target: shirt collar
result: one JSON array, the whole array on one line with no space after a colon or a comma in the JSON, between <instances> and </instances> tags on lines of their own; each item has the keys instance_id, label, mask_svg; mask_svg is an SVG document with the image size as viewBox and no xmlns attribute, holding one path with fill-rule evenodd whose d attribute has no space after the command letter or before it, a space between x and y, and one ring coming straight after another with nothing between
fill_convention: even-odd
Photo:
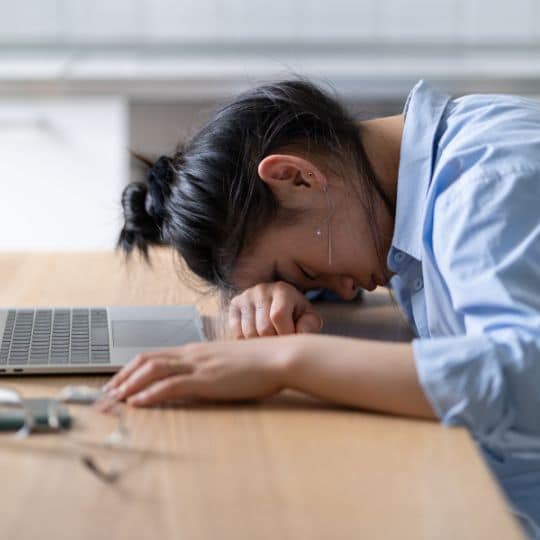
<instances>
[{"instance_id":1,"label":"shirt collar","mask_svg":"<svg viewBox=\"0 0 540 540\"><path fill-rule=\"evenodd\" d=\"M433 161L435 135L443 113L450 99L449 96L431 87L421 79L414 87L407 98L404 109L405 120L400 152L394 232L392 240L392 248L400 250L420 261L421 257L423 214L427 192L431 181ZM387 262L390 269L395 270L391 260L392 249L390 249Z\"/></svg>"}]
</instances>

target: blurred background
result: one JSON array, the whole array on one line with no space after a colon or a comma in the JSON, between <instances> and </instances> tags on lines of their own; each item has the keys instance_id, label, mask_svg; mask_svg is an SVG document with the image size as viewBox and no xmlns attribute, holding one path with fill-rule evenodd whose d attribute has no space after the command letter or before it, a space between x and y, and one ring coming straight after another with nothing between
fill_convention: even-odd
<instances>
[{"instance_id":1,"label":"blurred background","mask_svg":"<svg viewBox=\"0 0 540 540\"><path fill-rule=\"evenodd\" d=\"M211 114L214 107L250 86L299 73L311 78L342 98L354 114L371 116L401 113L406 95L420 77L456 96L476 92L501 92L540 97L540 2L536 0L226 0L0 0L0 250L83 250L112 248L121 225L120 194L124 185L138 173L129 159L129 148L153 157L173 150L177 143L195 131Z\"/></svg>"}]
</instances>

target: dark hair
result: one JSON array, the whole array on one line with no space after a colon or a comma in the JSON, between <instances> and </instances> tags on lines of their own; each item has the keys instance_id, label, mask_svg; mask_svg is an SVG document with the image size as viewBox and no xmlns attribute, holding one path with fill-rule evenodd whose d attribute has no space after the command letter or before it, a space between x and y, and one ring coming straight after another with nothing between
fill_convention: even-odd
<instances>
[{"instance_id":1,"label":"dark hair","mask_svg":"<svg viewBox=\"0 0 540 540\"><path fill-rule=\"evenodd\" d=\"M202 129L170 157L162 156L150 167L145 183L130 183L123 192L122 200L125 222L117 245L128 254L136 249L148 258L148 246L164 244L173 246L184 260L191 271L211 285L223 291L232 289L230 275L241 252L253 242L264 228L274 220L294 220L295 216L281 207L270 188L257 176L258 165L264 157L285 148L298 148L314 158L325 157L325 163L345 163L356 170L360 180L357 184L370 216L374 217L374 203L376 194L381 197L389 212L394 215L393 205L380 186L363 147L356 122L338 102L309 81L298 79L278 82L257 87L242 94L229 104L221 108ZM371 219L374 234L376 223Z\"/></svg>"}]
</instances>

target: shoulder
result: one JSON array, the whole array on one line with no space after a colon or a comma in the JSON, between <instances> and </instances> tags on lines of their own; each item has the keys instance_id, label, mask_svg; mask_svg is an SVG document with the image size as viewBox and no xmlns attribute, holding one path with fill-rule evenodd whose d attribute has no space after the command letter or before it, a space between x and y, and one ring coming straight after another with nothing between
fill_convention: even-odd
<instances>
[{"instance_id":1,"label":"shoulder","mask_svg":"<svg viewBox=\"0 0 540 540\"><path fill-rule=\"evenodd\" d=\"M483 140L487 142L506 141L510 142L516 135L520 140L523 134L535 134L537 142L540 126L540 101L515 95L495 94L473 94L449 101L442 118L439 144L445 146L453 143L459 146L461 142Z\"/></svg>"},{"instance_id":2,"label":"shoulder","mask_svg":"<svg viewBox=\"0 0 540 540\"><path fill-rule=\"evenodd\" d=\"M519 175L528 171L534 172L540 169L540 101L509 95L478 94L462 97L449 103L441 121L435 142L432 172L432 188L439 194L457 183L466 184L468 178L496 178L504 172L511 175L513 171Z\"/></svg>"},{"instance_id":3,"label":"shoulder","mask_svg":"<svg viewBox=\"0 0 540 540\"><path fill-rule=\"evenodd\" d=\"M483 213L497 208L499 212L507 213L512 211L513 207L523 205L523 209L538 205L540 194L540 163L534 163L510 161L495 168L490 166L486 167L479 166L473 170L466 171L456 177L446 189L438 193L434 199L434 208L440 213L448 212L452 213L461 208L464 212L467 208L470 212Z\"/></svg>"},{"instance_id":4,"label":"shoulder","mask_svg":"<svg viewBox=\"0 0 540 540\"><path fill-rule=\"evenodd\" d=\"M507 264L513 256L517 258L512 264L532 262L540 256L540 213L537 208L540 198L540 166L524 164L509 164L497 170L484 171L480 169L473 174L464 174L434 200L432 212L432 224L430 241L434 256L440 266L449 270L458 271L463 275L471 275L478 271L496 267L505 259Z\"/></svg>"}]
</instances>

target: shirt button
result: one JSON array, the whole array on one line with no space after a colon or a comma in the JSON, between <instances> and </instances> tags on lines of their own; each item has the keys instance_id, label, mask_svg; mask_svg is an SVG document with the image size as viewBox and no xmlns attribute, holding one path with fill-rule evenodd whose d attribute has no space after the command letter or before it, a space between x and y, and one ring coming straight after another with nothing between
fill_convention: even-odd
<instances>
[{"instance_id":1,"label":"shirt button","mask_svg":"<svg viewBox=\"0 0 540 540\"><path fill-rule=\"evenodd\" d=\"M394 260L399 263L403 261L405 257L405 255L403 252L399 251L397 251L394 256Z\"/></svg>"},{"instance_id":2,"label":"shirt button","mask_svg":"<svg viewBox=\"0 0 540 540\"><path fill-rule=\"evenodd\" d=\"M413 282L413 288L415 291L419 291L423 286L423 279L421 278L416 278Z\"/></svg>"}]
</instances>

